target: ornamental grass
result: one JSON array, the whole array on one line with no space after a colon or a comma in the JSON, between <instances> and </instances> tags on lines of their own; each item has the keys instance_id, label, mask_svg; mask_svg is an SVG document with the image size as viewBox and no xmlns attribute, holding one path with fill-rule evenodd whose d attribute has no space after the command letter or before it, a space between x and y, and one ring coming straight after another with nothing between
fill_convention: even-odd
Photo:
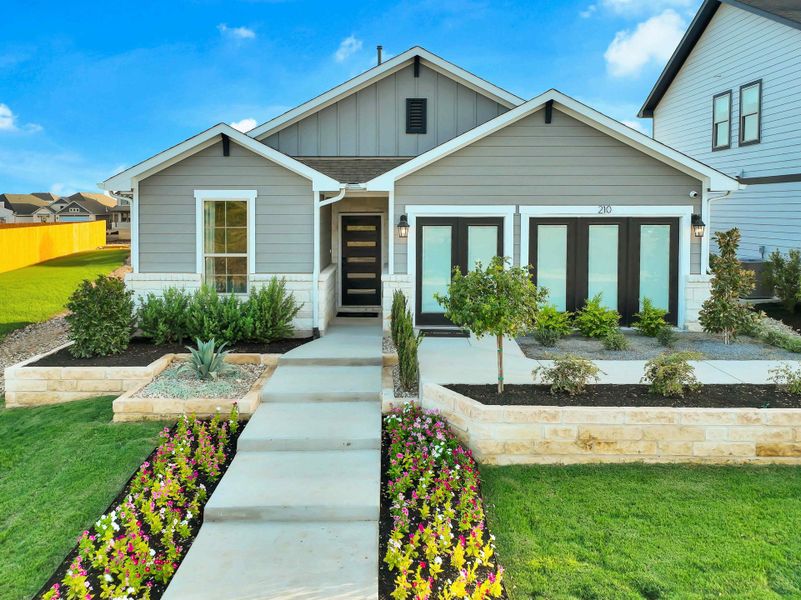
<instances>
[{"instance_id":1,"label":"ornamental grass","mask_svg":"<svg viewBox=\"0 0 801 600\"><path fill-rule=\"evenodd\" d=\"M160 434L161 441L150 460L143 463L130 482L123 499L80 536L76 553L59 582L55 583L41 597L45 600L92 600L96 599L143 600L159 597L174 574L199 528L202 509L228 463L239 426L237 408L235 404L227 418L216 415L209 421L182 416L173 430L166 428Z\"/></svg>"},{"instance_id":2,"label":"ornamental grass","mask_svg":"<svg viewBox=\"0 0 801 600\"><path fill-rule=\"evenodd\" d=\"M388 454L388 461L386 490L392 522L384 560L394 580L391 597L396 600L443 600L460 599L481 600L503 597L502 577L504 569L496 564L494 538L487 530L479 485L479 473L471 452L460 445L442 417L409 403L385 417Z\"/></svg>"}]
</instances>

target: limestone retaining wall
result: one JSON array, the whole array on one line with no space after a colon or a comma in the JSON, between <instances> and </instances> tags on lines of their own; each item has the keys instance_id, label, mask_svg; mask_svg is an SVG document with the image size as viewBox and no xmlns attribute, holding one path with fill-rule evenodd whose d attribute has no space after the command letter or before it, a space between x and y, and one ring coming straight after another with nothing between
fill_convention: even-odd
<instances>
[{"instance_id":1,"label":"limestone retaining wall","mask_svg":"<svg viewBox=\"0 0 801 600\"><path fill-rule=\"evenodd\" d=\"M784 463L801 464L801 409L763 409L741 408L726 409L694 408L515 406L487 406L436 384L427 383L423 386L421 403L424 408L439 410L448 420L454 431L474 452L478 461L489 464L582 463L612 463L635 462L666 463L681 462L704 463Z\"/></svg>"}]
</instances>

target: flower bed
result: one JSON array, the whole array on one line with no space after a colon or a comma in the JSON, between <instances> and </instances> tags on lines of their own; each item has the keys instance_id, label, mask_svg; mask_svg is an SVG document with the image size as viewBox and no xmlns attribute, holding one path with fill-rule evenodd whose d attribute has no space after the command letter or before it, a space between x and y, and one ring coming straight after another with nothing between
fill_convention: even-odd
<instances>
[{"instance_id":1,"label":"flower bed","mask_svg":"<svg viewBox=\"0 0 801 600\"><path fill-rule=\"evenodd\" d=\"M384 557L381 572L380 592L382 597L398 600L459 599L467 598L478 600L504 597L502 582L503 569L495 563L494 537L487 531L479 486L479 473L470 451L462 447L448 428L446 421L432 411L424 411L410 403L385 417L385 483L381 530L381 550Z\"/></svg>"},{"instance_id":2,"label":"flower bed","mask_svg":"<svg viewBox=\"0 0 801 600\"><path fill-rule=\"evenodd\" d=\"M161 435L162 441L148 460L144 462L109 510L97 520L92 529L83 532L76 547L46 585L39 597L45 600L141 599L154 600L160 598L189 548L201 525L203 507L233 458L236 441L240 429L237 410L235 405L228 418L215 417L205 421L183 416L173 430L165 428Z\"/></svg>"}]
</instances>

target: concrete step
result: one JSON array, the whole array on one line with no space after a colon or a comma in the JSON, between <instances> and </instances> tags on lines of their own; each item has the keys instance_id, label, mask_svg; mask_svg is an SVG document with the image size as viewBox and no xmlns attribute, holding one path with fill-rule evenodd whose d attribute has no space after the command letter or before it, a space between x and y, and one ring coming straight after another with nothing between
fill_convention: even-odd
<instances>
[{"instance_id":1,"label":"concrete step","mask_svg":"<svg viewBox=\"0 0 801 600\"><path fill-rule=\"evenodd\" d=\"M279 365L323 365L352 366L381 365L382 351L380 321L375 320L371 323L364 323L362 319L353 319L360 322L333 327L321 338L285 353L279 360Z\"/></svg>"},{"instance_id":2,"label":"concrete step","mask_svg":"<svg viewBox=\"0 0 801 600\"><path fill-rule=\"evenodd\" d=\"M212 523L206 522L163 596L163 600L376 600L378 595L378 527L376 522L336 523Z\"/></svg>"},{"instance_id":3,"label":"concrete step","mask_svg":"<svg viewBox=\"0 0 801 600\"><path fill-rule=\"evenodd\" d=\"M270 403L261 405L245 427L238 440L237 451L311 451L380 449L381 423L381 407L379 401L372 402L288 403Z\"/></svg>"},{"instance_id":4,"label":"concrete step","mask_svg":"<svg viewBox=\"0 0 801 600\"><path fill-rule=\"evenodd\" d=\"M278 368L262 389L260 396L262 402L281 403L314 402L343 402L374 401L380 398L381 382L381 366L318 366L284 365Z\"/></svg>"},{"instance_id":5,"label":"concrete step","mask_svg":"<svg viewBox=\"0 0 801 600\"><path fill-rule=\"evenodd\" d=\"M210 522L229 521L369 521L379 519L380 485L380 450L347 450L343 451L303 452L244 452L237 455L204 509L205 520Z\"/></svg>"}]
</instances>

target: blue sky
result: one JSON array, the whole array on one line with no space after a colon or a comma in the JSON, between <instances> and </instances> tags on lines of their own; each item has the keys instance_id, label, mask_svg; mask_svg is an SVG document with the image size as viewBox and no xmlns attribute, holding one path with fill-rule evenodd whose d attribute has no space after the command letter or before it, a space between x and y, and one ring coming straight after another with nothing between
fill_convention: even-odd
<instances>
[{"instance_id":1,"label":"blue sky","mask_svg":"<svg viewBox=\"0 0 801 600\"><path fill-rule=\"evenodd\" d=\"M527 99L553 86L616 118L630 123L698 6L700 0L417 0L370 2L251 0L202 0L175 2L49 2L12 0L3 10L3 35L0 39L0 192L52 191L58 193L95 190L95 183L218 122L258 124L373 66L377 43L391 56L417 44ZM650 122L642 121L640 126L650 131Z\"/></svg>"}]
</instances>

